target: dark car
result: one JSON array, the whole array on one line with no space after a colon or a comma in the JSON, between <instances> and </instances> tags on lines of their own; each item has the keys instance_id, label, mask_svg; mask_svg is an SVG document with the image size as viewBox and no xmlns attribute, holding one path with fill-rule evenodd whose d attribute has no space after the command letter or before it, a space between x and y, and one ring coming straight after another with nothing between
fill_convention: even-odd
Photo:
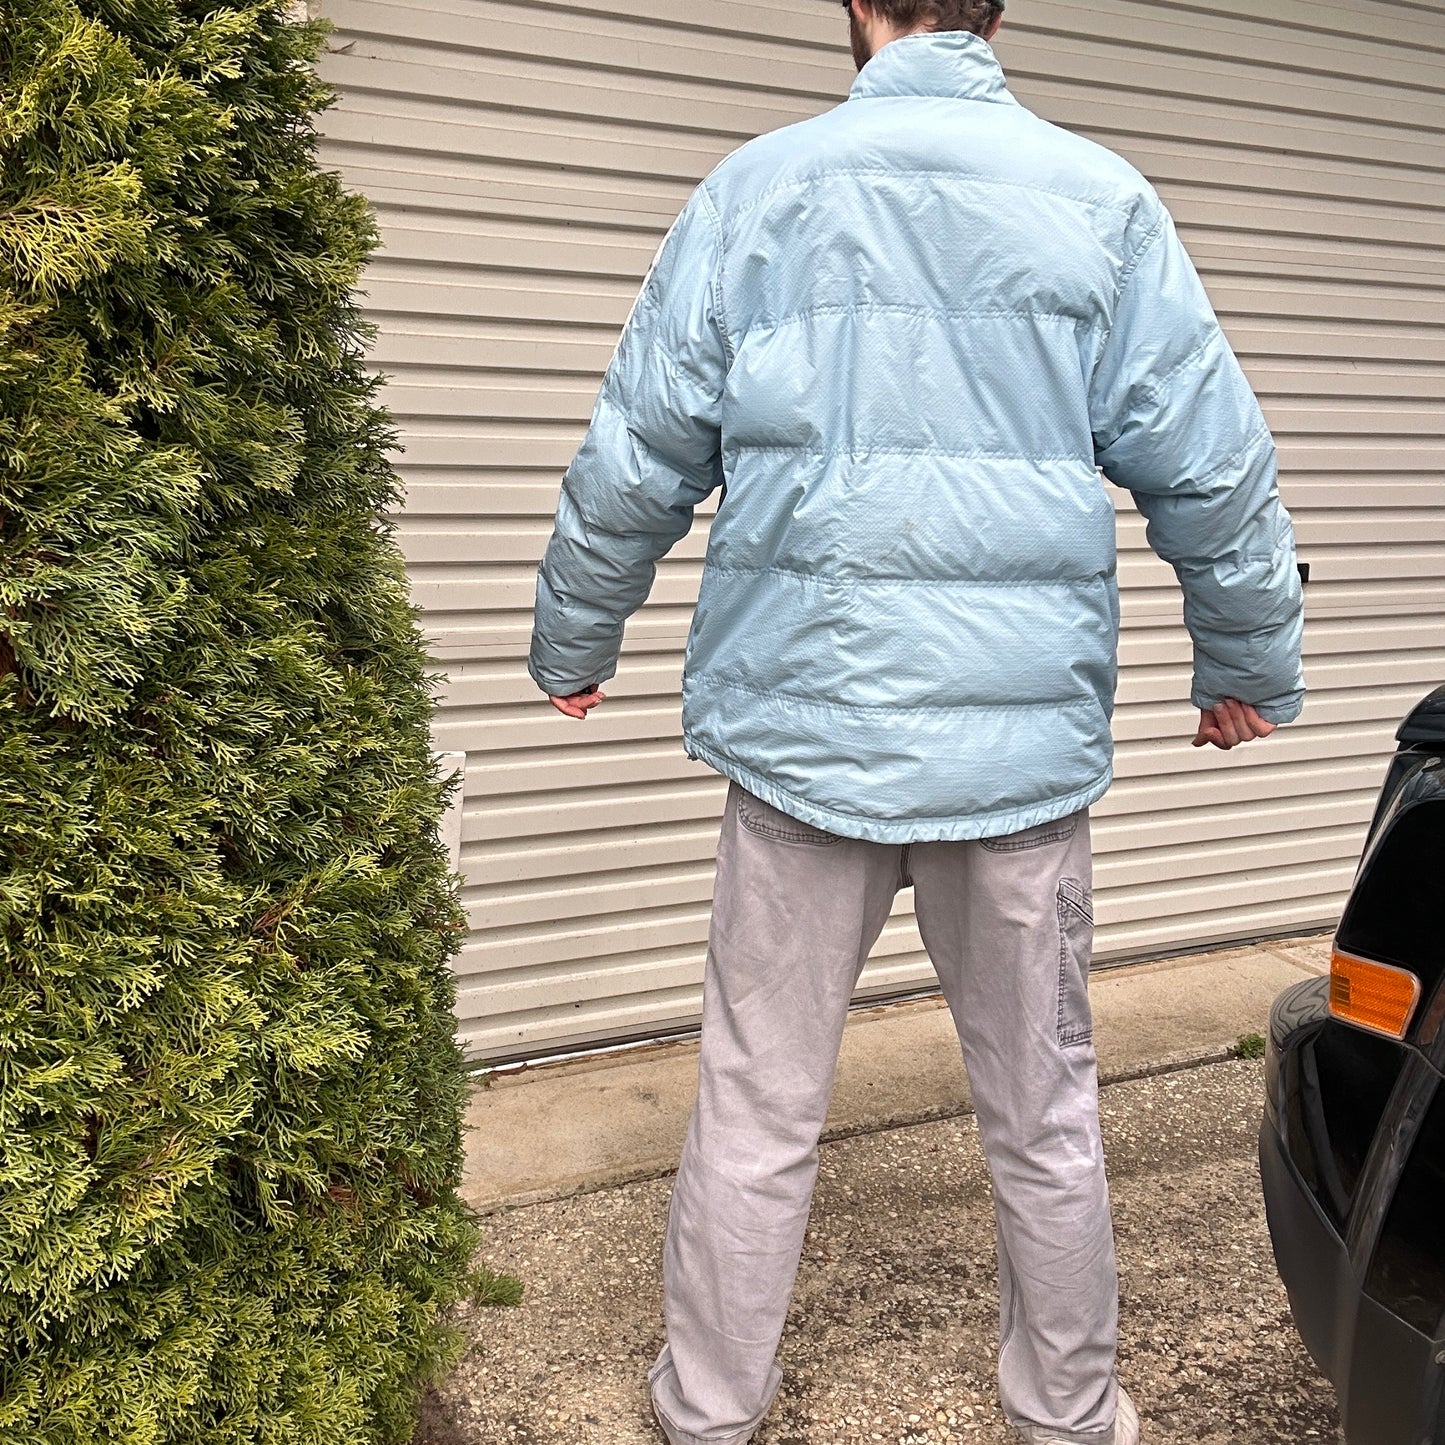
<instances>
[{"instance_id":1,"label":"dark car","mask_svg":"<svg viewBox=\"0 0 1445 1445\"><path fill-rule=\"evenodd\" d=\"M1279 997L1272 1011L1260 1156L1268 1220L1278 1266L1303 1343L1338 1393L1347 1445L1445 1445L1445 1046L1445 690L1444 686L1425 699L1403 723L1354 885L1335 938L1331 975L1297 984Z\"/></svg>"}]
</instances>

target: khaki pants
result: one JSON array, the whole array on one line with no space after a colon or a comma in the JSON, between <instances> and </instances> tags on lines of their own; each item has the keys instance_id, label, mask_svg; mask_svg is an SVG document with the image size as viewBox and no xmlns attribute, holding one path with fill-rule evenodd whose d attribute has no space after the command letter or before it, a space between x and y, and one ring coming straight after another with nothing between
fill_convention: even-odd
<instances>
[{"instance_id":1,"label":"khaki pants","mask_svg":"<svg viewBox=\"0 0 1445 1445\"><path fill-rule=\"evenodd\" d=\"M1001 1298L1000 1395L1009 1419L1026 1437L1111 1442L1116 1411L1117 1272L1097 1114L1097 1082L1087 987L1092 931L1089 819L1083 813L999 839L890 845L835 837L799 822L733 785L722 828L705 985L699 1091L672 1197L664 1261L667 1345L649 1375L657 1416L672 1445L744 1445L766 1413L782 1379L776 1355L798 1266L818 1163L818 1150L850 996L899 887L914 887L917 920L958 1030L993 1184L998 1230Z\"/></svg>"}]
</instances>

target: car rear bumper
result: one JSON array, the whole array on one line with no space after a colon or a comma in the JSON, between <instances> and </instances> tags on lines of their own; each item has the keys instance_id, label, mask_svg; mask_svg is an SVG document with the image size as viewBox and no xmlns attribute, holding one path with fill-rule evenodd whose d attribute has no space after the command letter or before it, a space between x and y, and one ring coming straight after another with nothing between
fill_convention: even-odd
<instances>
[{"instance_id":1,"label":"car rear bumper","mask_svg":"<svg viewBox=\"0 0 1445 1445\"><path fill-rule=\"evenodd\" d=\"M1308 1068L1304 1056L1324 1027L1342 1027L1328 1021L1328 979L1310 979L1279 996L1272 1014L1268 1061L1268 1099L1260 1140L1260 1167L1268 1220L1278 1268L1301 1339L1316 1363L1337 1390L1348 1445L1445 1445L1440 1415L1439 1364L1443 1343L1431 1340L1365 1294L1362 1283L1364 1270L1352 1257L1346 1241L1322 1209L1301 1170L1310 1164L1292 1157L1289 1139L1303 1136L1288 1111L1300 1107L1291 1097L1291 1077Z\"/></svg>"},{"instance_id":2,"label":"car rear bumper","mask_svg":"<svg viewBox=\"0 0 1445 1445\"><path fill-rule=\"evenodd\" d=\"M1331 1376L1338 1353L1340 1314L1338 1303L1342 1293L1348 1293L1349 1261L1345 1245L1325 1218L1297 1170L1275 1125L1267 1118L1260 1132L1260 1168L1269 1226L1278 1269L1288 1295L1291 1311L1306 1349L1324 1374Z\"/></svg>"}]
</instances>

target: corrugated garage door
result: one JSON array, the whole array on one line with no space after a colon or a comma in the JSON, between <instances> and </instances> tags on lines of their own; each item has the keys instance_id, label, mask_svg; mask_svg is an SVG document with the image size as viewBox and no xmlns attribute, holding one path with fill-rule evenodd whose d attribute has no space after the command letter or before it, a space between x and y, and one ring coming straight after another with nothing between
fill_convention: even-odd
<instances>
[{"instance_id":1,"label":"corrugated garage door","mask_svg":"<svg viewBox=\"0 0 1445 1445\"><path fill-rule=\"evenodd\" d=\"M654 598L634 622L611 702L583 728L546 711L524 671L534 567L547 537L560 476L581 435L615 338L658 241L696 181L744 139L832 105L852 81L844 18L835 0L324 0L339 29L324 69L343 97L326 119L325 158L375 201L386 240L368 281L379 365L404 439L408 504L399 528L446 683L438 743L469 754L463 867L473 932L459 959L461 1029L474 1056L497 1060L683 1027L696 1018L721 780L680 752L679 660L707 536L707 518L660 569ZM1445 499L1441 479L1445 410L1445 14L1436 3L1204 0L1013 0L1000 50L1018 96L1038 112L1120 149L1157 183L1176 216L1281 442L1286 492L1314 578L1309 594L1307 718L1272 742L1227 756L1188 748L1187 648L1173 576L1146 553L1141 523L1120 497L1125 620L1117 786L1096 812L1100 959L1330 924L1347 887L1395 721L1424 689L1445 677ZM864 980L874 994L925 987L931 976L903 897Z\"/></svg>"}]
</instances>

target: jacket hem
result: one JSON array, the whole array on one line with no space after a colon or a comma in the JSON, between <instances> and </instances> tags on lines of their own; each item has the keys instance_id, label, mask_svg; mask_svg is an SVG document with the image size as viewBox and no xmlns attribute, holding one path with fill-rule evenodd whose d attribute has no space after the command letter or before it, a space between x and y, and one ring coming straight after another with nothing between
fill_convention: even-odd
<instances>
[{"instance_id":1,"label":"jacket hem","mask_svg":"<svg viewBox=\"0 0 1445 1445\"><path fill-rule=\"evenodd\" d=\"M948 817L892 820L843 813L808 802L747 768L685 735L684 742L689 756L703 762L765 802L794 818L841 837L890 844L938 841L962 841L1004 836L1077 813L1100 799L1112 784L1112 767L1082 789L1023 808Z\"/></svg>"}]
</instances>

